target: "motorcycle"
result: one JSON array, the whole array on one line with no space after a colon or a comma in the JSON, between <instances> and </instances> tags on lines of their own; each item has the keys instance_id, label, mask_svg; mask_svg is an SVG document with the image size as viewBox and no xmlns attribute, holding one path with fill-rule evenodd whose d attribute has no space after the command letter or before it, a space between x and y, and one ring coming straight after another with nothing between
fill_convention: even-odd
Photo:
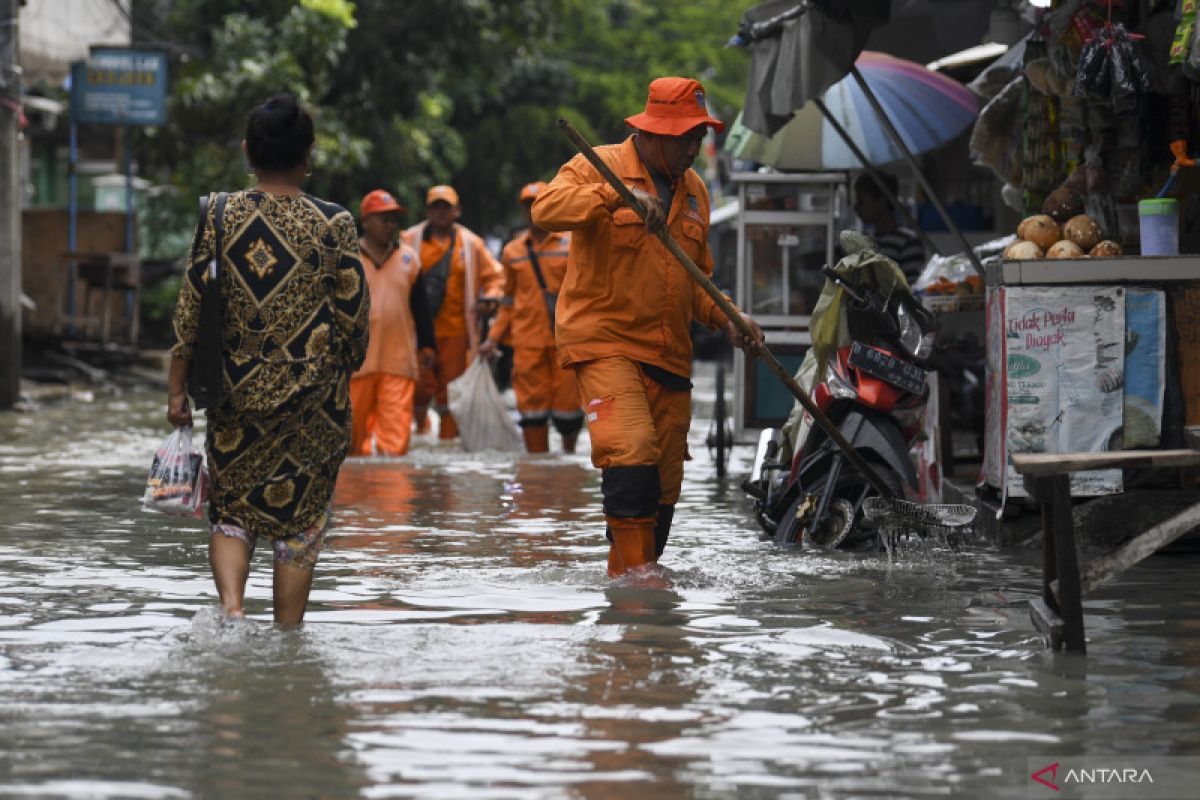
<instances>
[{"instance_id":1,"label":"motorcycle","mask_svg":"<svg viewBox=\"0 0 1200 800\"><path fill-rule=\"evenodd\" d=\"M820 425L809 425L793 448L785 431L768 428L761 433L751 474L741 487L752 499L757 519L764 532L780 544L796 543L847 548L872 543L878 538L874 523L864 513L864 501L881 494L880 481L891 498L903 498L905 485L917 488L917 474L908 452L920 431L922 414L929 397L927 379L934 347L934 322L931 314L908 292L897 287L887 298L866 282L853 283L826 265L821 271L844 291L844 313L851 341L830 356L823 378L811 391L813 401L876 474L877 481L868 480Z\"/></svg>"}]
</instances>

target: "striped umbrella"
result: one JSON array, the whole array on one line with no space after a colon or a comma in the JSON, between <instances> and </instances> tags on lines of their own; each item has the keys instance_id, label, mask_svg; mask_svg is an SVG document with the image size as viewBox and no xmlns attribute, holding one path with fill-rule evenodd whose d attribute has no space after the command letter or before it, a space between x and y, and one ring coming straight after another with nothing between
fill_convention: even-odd
<instances>
[{"instance_id":1,"label":"striped umbrella","mask_svg":"<svg viewBox=\"0 0 1200 800\"><path fill-rule=\"evenodd\" d=\"M863 51L855 64L912 153L927 152L953 139L974 122L980 107L979 99L962 84L919 64L874 51ZM807 103L774 137L763 137L736 121L726 141L726 149L738 158L756 161L783 170L841 170L862 168L860 161L815 103ZM826 108L873 165L884 165L905 157L880 123L868 99L853 76L847 76L827 90L822 99Z\"/></svg>"}]
</instances>

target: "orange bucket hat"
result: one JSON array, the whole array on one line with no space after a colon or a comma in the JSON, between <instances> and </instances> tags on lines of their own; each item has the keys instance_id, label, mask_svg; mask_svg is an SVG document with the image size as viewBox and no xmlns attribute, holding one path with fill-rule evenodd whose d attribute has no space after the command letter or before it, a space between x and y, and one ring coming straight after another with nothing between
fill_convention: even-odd
<instances>
[{"instance_id":1,"label":"orange bucket hat","mask_svg":"<svg viewBox=\"0 0 1200 800\"><path fill-rule=\"evenodd\" d=\"M625 120L630 126L646 132L672 136L679 136L700 125L710 125L719 133L725 128L724 123L708 114L703 86L697 80L675 77L662 77L651 82L644 111Z\"/></svg>"},{"instance_id":2,"label":"orange bucket hat","mask_svg":"<svg viewBox=\"0 0 1200 800\"><path fill-rule=\"evenodd\" d=\"M519 192L518 202L523 202L535 199L539 192L547 187L547 183L538 181L524 185Z\"/></svg>"}]
</instances>

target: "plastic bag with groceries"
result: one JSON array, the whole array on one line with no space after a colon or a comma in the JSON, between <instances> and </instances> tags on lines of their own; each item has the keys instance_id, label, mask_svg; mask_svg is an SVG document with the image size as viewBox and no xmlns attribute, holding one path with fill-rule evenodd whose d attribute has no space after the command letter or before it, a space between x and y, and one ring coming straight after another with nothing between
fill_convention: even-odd
<instances>
[{"instance_id":1,"label":"plastic bag with groceries","mask_svg":"<svg viewBox=\"0 0 1200 800\"><path fill-rule=\"evenodd\" d=\"M209 477L202 453L195 448L192 441L192 429L188 427L177 427L156 449L142 498L142 507L176 516L201 517L203 504L207 499Z\"/></svg>"}]
</instances>

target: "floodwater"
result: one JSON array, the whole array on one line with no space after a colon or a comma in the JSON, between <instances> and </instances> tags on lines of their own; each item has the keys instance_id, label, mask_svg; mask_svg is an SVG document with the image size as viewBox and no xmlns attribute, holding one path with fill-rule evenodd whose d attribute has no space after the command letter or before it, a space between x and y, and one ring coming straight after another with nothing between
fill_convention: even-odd
<instances>
[{"instance_id":1,"label":"floodwater","mask_svg":"<svg viewBox=\"0 0 1200 800\"><path fill-rule=\"evenodd\" d=\"M256 553L244 623L221 620L206 562L206 537L199 523L142 512L137 504L153 447L166 433L159 393L134 393L0 417L0 797L191 798L702 798L1023 797L1029 783L1027 760L1081 754L1091 756L1194 755L1200 752L1200 557L1155 556L1085 602L1089 657L1048 654L1028 621L1027 601L1037 593L1036 559L986 546L886 556L780 550L758 538L738 483L751 450L739 447L729 480L717 481L704 445L708 380L698 391L692 453L666 564L665 588L607 581L598 476L584 455L519 457L470 454L420 438L408 459L346 462L339 485L335 525L318 568L306 625L286 632L270 624L269 551Z\"/></svg>"}]
</instances>

